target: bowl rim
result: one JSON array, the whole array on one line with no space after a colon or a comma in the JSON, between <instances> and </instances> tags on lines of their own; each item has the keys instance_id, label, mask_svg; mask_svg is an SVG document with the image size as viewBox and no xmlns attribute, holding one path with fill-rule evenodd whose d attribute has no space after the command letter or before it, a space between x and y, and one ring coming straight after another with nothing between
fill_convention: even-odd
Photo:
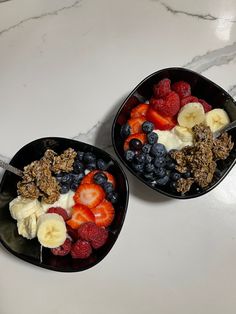
<instances>
[{"instance_id":1,"label":"bowl rim","mask_svg":"<svg viewBox=\"0 0 236 314\"><path fill-rule=\"evenodd\" d=\"M160 193L170 198L180 199L183 200L195 198L199 197L209 192L217 186L228 174L234 166L236 162L236 157L230 166L225 172L223 176L213 185L198 193L192 196L190 195L173 195L158 188L152 186L140 176L138 176L132 168L125 162L123 158L119 153L118 149L116 145L115 136L115 129L118 117L128 99L135 94L135 93L141 85L154 76L164 71L183 71L191 73L203 79L220 90L236 105L236 102L231 95L220 86L206 77L199 73L184 67L167 67L169 68L164 68L156 71L150 74L143 79L134 88L128 95L122 103L117 112L115 116L112 124L111 135L113 147L117 156L122 163L134 176L148 187L155 191Z\"/></svg>"}]
</instances>

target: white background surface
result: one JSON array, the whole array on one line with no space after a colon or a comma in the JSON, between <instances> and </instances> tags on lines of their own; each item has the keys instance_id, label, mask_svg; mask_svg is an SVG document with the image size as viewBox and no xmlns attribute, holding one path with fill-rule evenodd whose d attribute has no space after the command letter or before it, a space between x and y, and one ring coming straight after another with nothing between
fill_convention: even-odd
<instances>
[{"instance_id":1,"label":"white background surface","mask_svg":"<svg viewBox=\"0 0 236 314\"><path fill-rule=\"evenodd\" d=\"M25 144L37 138L48 136L59 136L80 139L111 151L110 128L114 114L123 99L144 77L161 68L172 66L184 66L203 74L236 96L236 1L210 0L205 1L143 0L84 0L80 1L60 0L43 1L33 0L11 0L0 4L0 95L1 121L0 125L1 157L8 160ZM235 167L223 182L208 194L197 199L184 201L168 199L148 189L127 173L130 185L130 202L123 229L113 249L101 263L89 270L79 273L58 273L38 268L15 258L0 246L0 314L65 314L151 313L172 314L236 314L236 185L235 181L236 173Z\"/></svg>"}]
</instances>

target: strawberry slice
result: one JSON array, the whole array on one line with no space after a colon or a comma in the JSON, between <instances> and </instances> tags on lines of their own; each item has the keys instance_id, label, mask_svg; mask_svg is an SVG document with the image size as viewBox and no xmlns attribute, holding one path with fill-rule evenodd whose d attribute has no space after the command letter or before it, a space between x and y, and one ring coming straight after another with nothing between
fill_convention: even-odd
<instances>
[{"instance_id":1,"label":"strawberry slice","mask_svg":"<svg viewBox=\"0 0 236 314\"><path fill-rule=\"evenodd\" d=\"M98 172L103 172L107 177L107 181L113 184L114 189L115 188L116 182L114 176L110 173L106 171L96 170L94 170L90 172L82 179L81 184L83 184L88 183L86 184L94 183L93 179L94 175Z\"/></svg>"},{"instance_id":2,"label":"strawberry slice","mask_svg":"<svg viewBox=\"0 0 236 314\"><path fill-rule=\"evenodd\" d=\"M142 143L143 144L147 142L147 138L146 134L142 133L138 133L130 135L129 135L125 141L124 144L124 150L128 150L129 148L129 144L130 140L136 138L134 139L139 139Z\"/></svg>"},{"instance_id":3,"label":"strawberry slice","mask_svg":"<svg viewBox=\"0 0 236 314\"><path fill-rule=\"evenodd\" d=\"M136 118L132 118L127 121L128 125L129 124L131 131L130 129L131 133L132 134L138 133L142 132L142 125L146 120L146 118L142 117L138 117Z\"/></svg>"},{"instance_id":4,"label":"strawberry slice","mask_svg":"<svg viewBox=\"0 0 236 314\"><path fill-rule=\"evenodd\" d=\"M171 117L165 117L163 116L152 108L150 108L147 113L147 120L153 122L156 128L160 130L169 130L173 128L176 124L175 120Z\"/></svg>"},{"instance_id":5,"label":"strawberry slice","mask_svg":"<svg viewBox=\"0 0 236 314\"><path fill-rule=\"evenodd\" d=\"M93 213L87 206L80 204L75 204L72 208L72 215L71 219L67 220L66 223L67 224L73 229L78 229L78 227L82 224L86 222L92 221L93 222L95 221L95 217Z\"/></svg>"},{"instance_id":6,"label":"strawberry slice","mask_svg":"<svg viewBox=\"0 0 236 314\"><path fill-rule=\"evenodd\" d=\"M95 217L95 222L98 226L102 227L106 227L110 225L111 224L113 220L115 215L115 211L113 206L112 203L104 199L102 203L101 203L97 206L96 207L91 209Z\"/></svg>"},{"instance_id":7,"label":"strawberry slice","mask_svg":"<svg viewBox=\"0 0 236 314\"><path fill-rule=\"evenodd\" d=\"M88 207L89 208L95 207L100 203L102 202L105 197L105 193L102 187L96 184L90 183L92 184L90 184L84 183L86 184L81 184L76 191L73 198L76 204L82 204Z\"/></svg>"},{"instance_id":8,"label":"strawberry slice","mask_svg":"<svg viewBox=\"0 0 236 314\"><path fill-rule=\"evenodd\" d=\"M144 117L146 116L147 111L149 107L149 105L145 103L142 103L132 109L130 114L131 118Z\"/></svg>"}]
</instances>

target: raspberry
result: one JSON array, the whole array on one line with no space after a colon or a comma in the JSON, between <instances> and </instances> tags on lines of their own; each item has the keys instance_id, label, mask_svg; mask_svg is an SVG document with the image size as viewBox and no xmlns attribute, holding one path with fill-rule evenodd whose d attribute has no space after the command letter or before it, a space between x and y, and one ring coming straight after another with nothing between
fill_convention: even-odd
<instances>
[{"instance_id":1,"label":"raspberry","mask_svg":"<svg viewBox=\"0 0 236 314\"><path fill-rule=\"evenodd\" d=\"M104 228L102 228L96 225L96 224L92 222L88 222L81 225L78 230L78 234L80 238L87 241L91 241L91 243L92 247L96 249L99 248L104 245L107 240L108 236L108 231Z\"/></svg>"},{"instance_id":2,"label":"raspberry","mask_svg":"<svg viewBox=\"0 0 236 314\"><path fill-rule=\"evenodd\" d=\"M91 254L92 253L92 249L90 243L87 241L81 240L79 239L72 245L70 253L71 253L72 258L78 258L83 259L88 258Z\"/></svg>"},{"instance_id":3,"label":"raspberry","mask_svg":"<svg viewBox=\"0 0 236 314\"><path fill-rule=\"evenodd\" d=\"M172 85L172 90L176 92L182 100L182 98L192 95L191 94L191 87L187 82L183 81L179 81L173 84Z\"/></svg>"},{"instance_id":4,"label":"raspberry","mask_svg":"<svg viewBox=\"0 0 236 314\"><path fill-rule=\"evenodd\" d=\"M158 106L159 107L164 105L164 100L161 98L157 99L155 98L151 98L149 102L152 107L154 110L158 110Z\"/></svg>"},{"instance_id":5,"label":"raspberry","mask_svg":"<svg viewBox=\"0 0 236 314\"><path fill-rule=\"evenodd\" d=\"M212 110L212 106L206 102L206 101L202 99L198 99L198 102L201 103L204 109L205 113L211 110Z\"/></svg>"},{"instance_id":6,"label":"raspberry","mask_svg":"<svg viewBox=\"0 0 236 314\"><path fill-rule=\"evenodd\" d=\"M153 93L155 98L162 98L168 95L171 91L171 81L169 79L165 78L166 79L163 79L153 86Z\"/></svg>"},{"instance_id":7,"label":"raspberry","mask_svg":"<svg viewBox=\"0 0 236 314\"><path fill-rule=\"evenodd\" d=\"M161 114L165 116L171 117L175 116L178 112L180 107L180 102L178 94L174 92L171 92L165 97L163 105L160 102L159 107L156 103L156 110Z\"/></svg>"},{"instance_id":8,"label":"raspberry","mask_svg":"<svg viewBox=\"0 0 236 314\"><path fill-rule=\"evenodd\" d=\"M191 102L199 102L198 98L194 96L189 96L182 98L180 102L180 106L182 107L187 104Z\"/></svg>"},{"instance_id":9,"label":"raspberry","mask_svg":"<svg viewBox=\"0 0 236 314\"><path fill-rule=\"evenodd\" d=\"M105 244L108 238L108 233L107 229L103 228L99 228L98 232L96 236L91 242L91 244L94 249L98 249L99 248Z\"/></svg>"},{"instance_id":10,"label":"raspberry","mask_svg":"<svg viewBox=\"0 0 236 314\"><path fill-rule=\"evenodd\" d=\"M64 209L60 207L50 207L47 212L48 213L54 213L59 215L62 216L62 217L64 220L65 221L69 219L69 217L65 209Z\"/></svg>"},{"instance_id":11,"label":"raspberry","mask_svg":"<svg viewBox=\"0 0 236 314\"><path fill-rule=\"evenodd\" d=\"M76 229L71 228L69 225L66 225L67 230L67 234L71 237L73 241L77 241L78 239L78 230Z\"/></svg>"},{"instance_id":12,"label":"raspberry","mask_svg":"<svg viewBox=\"0 0 236 314\"><path fill-rule=\"evenodd\" d=\"M71 250L71 240L68 238L67 238L64 243L60 246L56 248L52 248L51 250L52 254L59 256L64 256L68 254Z\"/></svg>"}]
</instances>

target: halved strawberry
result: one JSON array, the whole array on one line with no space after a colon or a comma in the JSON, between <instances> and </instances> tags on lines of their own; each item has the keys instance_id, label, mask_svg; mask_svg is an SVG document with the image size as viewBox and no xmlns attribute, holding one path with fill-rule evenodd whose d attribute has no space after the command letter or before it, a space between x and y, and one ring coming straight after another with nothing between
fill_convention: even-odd
<instances>
[{"instance_id":1,"label":"halved strawberry","mask_svg":"<svg viewBox=\"0 0 236 314\"><path fill-rule=\"evenodd\" d=\"M84 183L86 184L81 184L76 191L73 198L76 204L82 204L88 207L89 208L95 207L100 203L102 202L105 197L105 193L102 187L96 184L90 183L92 184L90 184Z\"/></svg>"},{"instance_id":2,"label":"halved strawberry","mask_svg":"<svg viewBox=\"0 0 236 314\"><path fill-rule=\"evenodd\" d=\"M131 134L139 133L142 132L142 125L146 120L146 118L142 117L138 117L136 118L132 118L127 121L128 125L129 123Z\"/></svg>"},{"instance_id":3,"label":"halved strawberry","mask_svg":"<svg viewBox=\"0 0 236 314\"><path fill-rule=\"evenodd\" d=\"M77 229L80 225L86 222L90 221L94 222L95 221L95 217L93 213L87 206L80 204L75 204L72 208L72 215L71 219L67 220L66 223L67 224L73 229Z\"/></svg>"},{"instance_id":4,"label":"halved strawberry","mask_svg":"<svg viewBox=\"0 0 236 314\"><path fill-rule=\"evenodd\" d=\"M173 128L176 124L175 120L171 117L165 117L163 116L152 108L150 108L147 113L147 120L153 122L156 128L160 130L169 130Z\"/></svg>"},{"instance_id":5,"label":"halved strawberry","mask_svg":"<svg viewBox=\"0 0 236 314\"><path fill-rule=\"evenodd\" d=\"M147 142L147 135L143 133L135 133L137 134L133 134L127 137L124 143L124 150L128 150L129 148L129 144L130 140L136 138L134 139L139 139L142 143L143 144Z\"/></svg>"},{"instance_id":6,"label":"halved strawberry","mask_svg":"<svg viewBox=\"0 0 236 314\"><path fill-rule=\"evenodd\" d=\"M93 179L94 175L98 172L103 172L107 177L107 181L113 184L113 186L114 188L116 184L114 176L110 173L106 171L96 170L94 170L90 172L85 176L84 177L81 182L81 184L88 183L86 184L94 183Z\"/></svg>"},{"instance_id":7,"label":"halved strawberry","mask_svg":"<svg viewBox=\"0 0 236 314\"><path fill-rule=\"evenodd\" d=\"M112 203L104 199L102 203L101 203L97 206L96 207L91 209L95 217L95 222L98 226L105 227L109 226L112 222L114 218L115 214L115 211L113 206Z\"/></svg>"},{"instance_id":8,"label":"halved strawberry","mask_svg":"<svg viewBox=\"0 0 236 314\"><path fill-rule=\"evenodd\" d=\"M130 114L131 118L144 117L146 116L147 111L149 107L149 105L145 103L142 103L132 109Z\"/></svg>"}]
</instances>

